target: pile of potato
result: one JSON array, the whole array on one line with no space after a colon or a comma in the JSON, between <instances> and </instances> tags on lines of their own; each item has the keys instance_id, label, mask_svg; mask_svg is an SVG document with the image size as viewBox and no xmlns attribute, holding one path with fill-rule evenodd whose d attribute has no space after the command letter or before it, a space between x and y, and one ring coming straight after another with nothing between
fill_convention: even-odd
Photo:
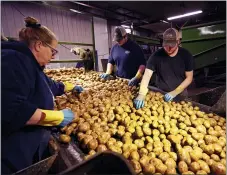
<instances>
[{"instance_id":1,"label":"pile of potato","mask_svg":"<svg viewBox=\"0 0 227 175\"><path fill-rule=\"evenodd\" d=\"M161 93L149 92L146 97L144 108L137 110L133 107L132 101L135 97L138 89L134 88L128 88L126 80L121 79L111 80L103 82L99 79L98 73L92 72L91 75L84 75L84 77L92 77L92 85L87 85L91 88L78 95L70 92L60 97L56 97L56 104L55 108L59 110L67 107L76 112L78 117L69 125L61 129L62 133L59 138L61 142L66 143L70 142L71 135L75 135L82 150L88 154L86 158L98 152L104 151L108 149L121 154L128 159L134 168L135 172L139 174L208 174L212 173L217 174L226 174L226 119L211 113L207 114L201 111L198 106L194 106L189 102L181 101L180 103L170 102L165 102ZM80 80L85 84L85 79Z\"/></svg>"}]
</instances>

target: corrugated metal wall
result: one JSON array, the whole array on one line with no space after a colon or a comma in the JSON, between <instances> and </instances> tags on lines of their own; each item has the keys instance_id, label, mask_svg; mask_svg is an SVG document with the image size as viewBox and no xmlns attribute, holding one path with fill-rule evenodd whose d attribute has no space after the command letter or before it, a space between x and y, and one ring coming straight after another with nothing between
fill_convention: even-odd
<instances>
[{"instance_id":1,"label":"corrugated metal wall","mask_svg":"<svg viewBox=\"0 0 227 175\"><path fill-rule=\"evenodd\" d=\"M103 71L103 67L101 61L103 59L108 59L109 53L108 37L107 20L95 17L94 20L94 24L95 42L96 48L98 51L98 71Z\"/></svg>"},{"instance_id":2,"label":"corrugated metal wall","mask_svg":"<svg viewBox=\"0 0 227 175\"><path fill-rule=\"evenodd\" d=\"M26 16L32 16L38 19L42 25L46 26L54 32L58 37L59 41L63 41L84 43L88 43L92 44L91 19L91 17L61 10L46 6L36 5L31 3L25 2L2 2L1 9L2 26L2 30L5 36L18 37L18 32L24 25L23 16L12 6L14 6L19 10ZM100 33L100 29L104 27L105 28L106 23L100 23L98 19L94 22L95 31L98 31L99 35L95 36L96 43L96 47L101 49L101 45L108 45L108 40L106 44L105 41L99 42L102 39L98 37L104 37ZM78 57L73 54L63 47L59 45L58 47L59 53L56 59L64 60L65 59L75 59ZM51 67L67 66L67 67L76 65L74 64L60 63L60 65L55 63L56 64L51 64ZM67 45L67 47L72 47L74 46ZM82 47L89 48L93 48L86 46ZM97 48L98 55L99 55L99 51ZM101 50L101 53L106 51ZM96 21L98 21L97 25Z\"/></svg>"}]
</instances>

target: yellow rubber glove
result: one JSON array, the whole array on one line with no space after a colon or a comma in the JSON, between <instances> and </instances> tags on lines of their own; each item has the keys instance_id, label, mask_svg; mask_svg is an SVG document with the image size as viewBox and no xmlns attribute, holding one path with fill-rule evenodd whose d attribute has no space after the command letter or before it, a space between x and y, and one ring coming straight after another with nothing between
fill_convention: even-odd
<instances>
[{"instance_id":1,"label":"yellow rubber glove","mask_svg":"<svg viewBox=\"0 0 227 175\"><path fill-rule=\"evenodd\" d=\"M71 122L74 118L75 117L73 112L69 109L65 109L61 111L46 110L42 110L42 111L44 114L45 115L38 124L44 126L61 126L63 127Z\"/></svg>"},{"instance_id":2,"label":"yellow rubber glove","mask_svg":"<svg viewBox=\"0 0 227 175\"><path fill-rule=\"evenodd\" d=\"M76 86L74 84L67 82L65 82L63 83L65 87L64 91L67 92L65 91L69 91L74 90L72 89Z\"/></svg>"},{"instance_id":3,"label":"yellow rubber glove","mask_svg":"<svg viewBox=\"0 0 227 175\"><path fill-rule=\"evenodd\" d=\"M166 102L171 101L178 95L185 90L180 86L179 85L176 89L164 95L164 99Z\"/></svg>"}]
</instances>

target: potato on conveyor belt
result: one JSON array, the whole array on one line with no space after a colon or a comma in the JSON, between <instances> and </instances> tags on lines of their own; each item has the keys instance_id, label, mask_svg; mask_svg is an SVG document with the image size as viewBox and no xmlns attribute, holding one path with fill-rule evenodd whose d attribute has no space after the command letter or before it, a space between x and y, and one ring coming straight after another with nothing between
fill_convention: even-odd
<instances>
[{"instance_id":1,"label":"potato on conveyor belt","mask_svg":"<svg viewBox=\"0 0 227 175\"><path fill-rule=\"evenodd\" d=\"M86 72L81 68L62 68L58 69L44 70L48 76L57 81L67 81L82 86L85 90L80 94L68 92L61 96L56 96L54 109L61 110L67 107L76 113L77 117L67 126L61 128L61 134L58 140L63 143L69 143L74 135L83 152L87 154L86 159L98 152L109 150L122 154L132 165L136 173L141 174L176 174L177 171L183 174L226 174L226 119L213 113L208 113L201 111L199 107L194 105L190 102L184 101L178 102L165 102L161 93L149 91L146 96L144 108L138 110L133 107L133 100L138 94L138 87L128 87L128 80L118 78L110 80L103 80L99 77L100 73L94 71Z\"/></svg>"}]
</instances>

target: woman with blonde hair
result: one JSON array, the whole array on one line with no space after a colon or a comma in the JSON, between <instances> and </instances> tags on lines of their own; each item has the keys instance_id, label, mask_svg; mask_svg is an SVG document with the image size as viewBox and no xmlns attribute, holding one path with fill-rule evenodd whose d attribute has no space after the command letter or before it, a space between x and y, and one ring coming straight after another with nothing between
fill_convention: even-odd
<instances>
[{"instance_id":1,"label":"woman with blonde hair","mask_svg":"<svg viewBox=\"0 0 227 175\"><path fill-rule=\"evenodd\" d=\"M2 113L1 117L2 131L2 161L1 165L3 174L10 174L27 167L45 158L48 155L45 155L50 137L50 127L63 127L73 120L73 119L78 116L69 109L65 109L60 111L54 111L54 96L61 95L66 91L72 90L81 91L81 87L75 86L69 83L55 82L46 76L43 71L44 67L53 59L58 52L56 49L58 42L54 33L46 27L39 24L35 18L27 17L25 20L26 27L22 28L19 33L19 41L6 42L2 42L1 58L2 84L2 93L1 97L2 103Z\"/></svg>"}]
</instances>

